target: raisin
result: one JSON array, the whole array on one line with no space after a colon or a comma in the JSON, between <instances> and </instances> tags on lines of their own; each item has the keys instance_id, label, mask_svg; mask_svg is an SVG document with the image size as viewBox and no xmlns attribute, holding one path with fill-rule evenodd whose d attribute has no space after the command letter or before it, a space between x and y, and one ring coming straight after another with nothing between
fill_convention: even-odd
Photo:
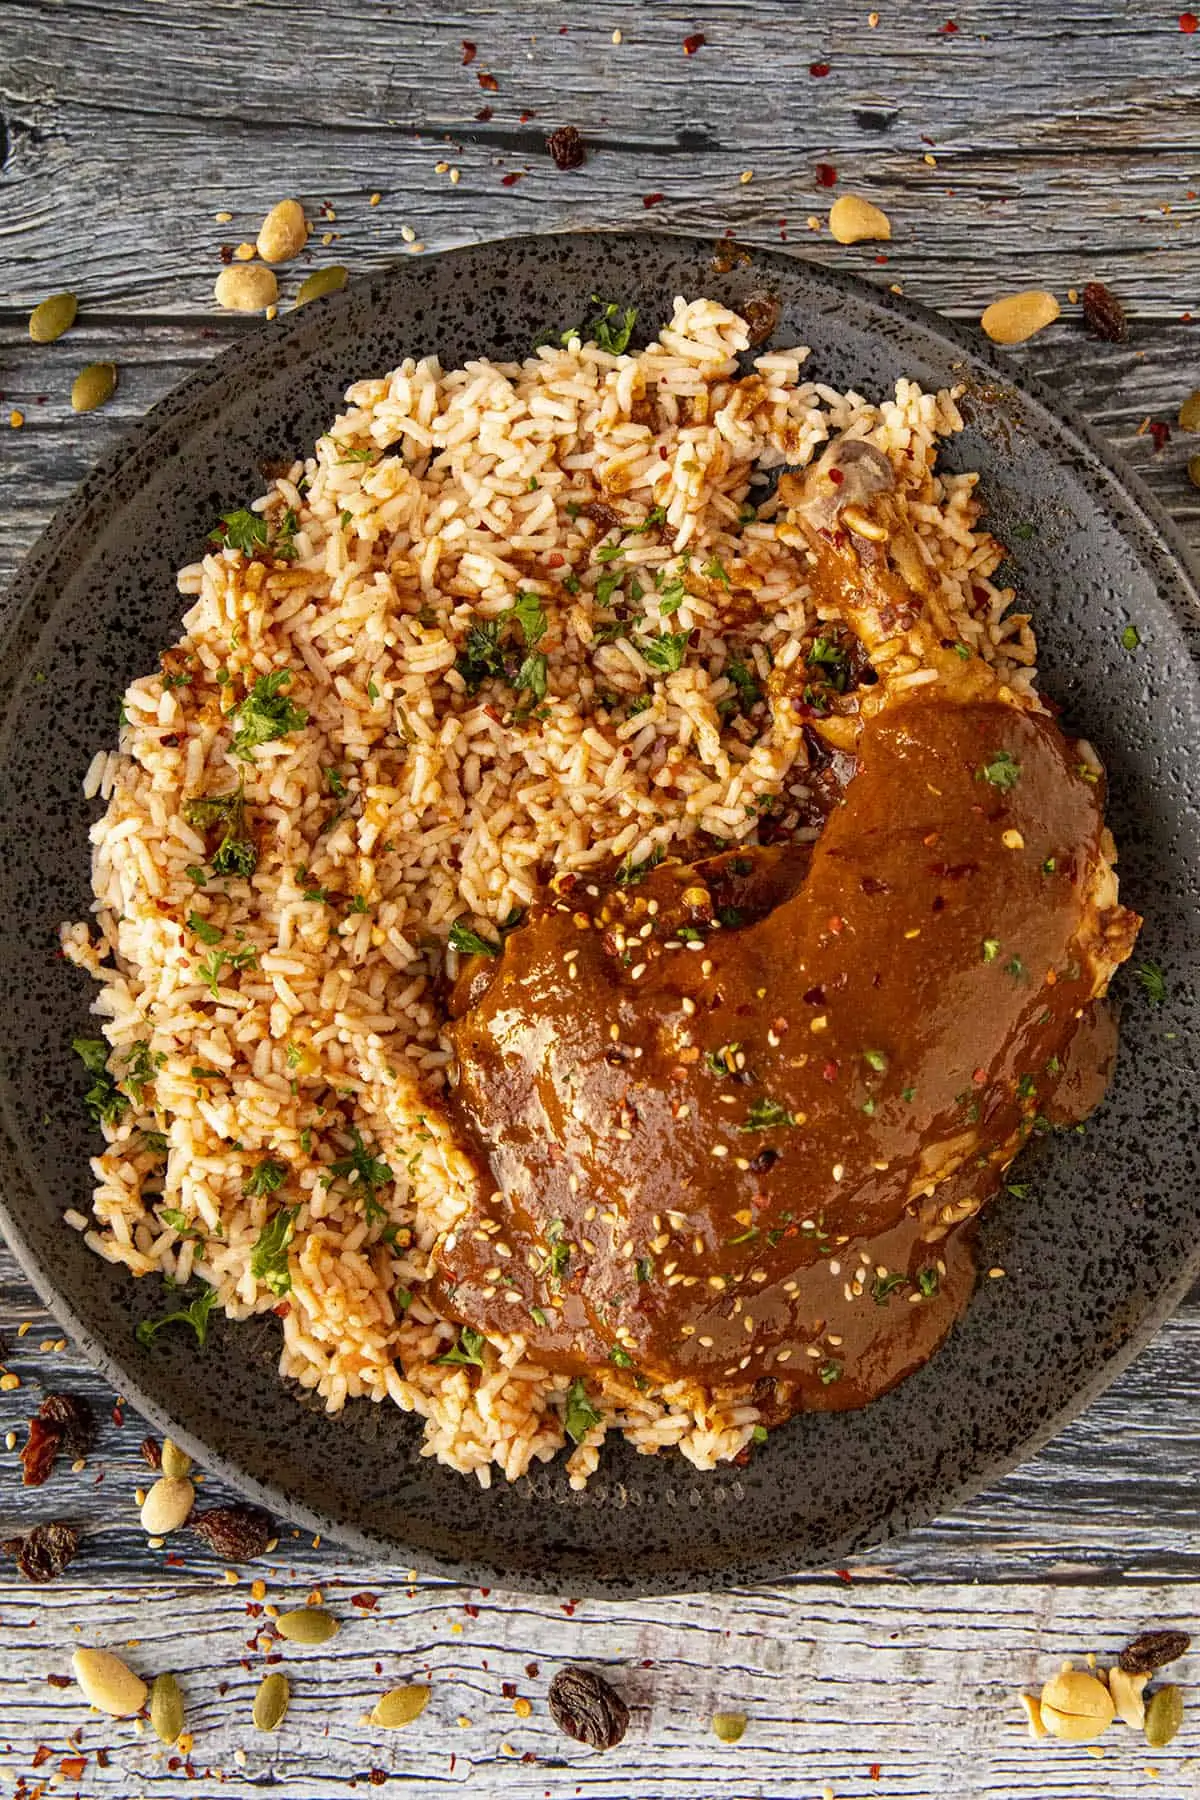
<instances>
[{"instance_id":1,"label":"raisin","mask_svg":"<svg viewBox=\"0 0 1200 1800\"><path fill-rule=\"evenodd\" d=\"M78 1550L79 1535L74 1527L53 1521L36 1526L22 1536L0 1542L0 1550L15 1558L18 1569L25 1579L34 1583L47 1583L63 1572Z\"/></svg>"},{"instance_id":2,"label":"raisin","mask_svg":"<svg viewBox=\"0 0 1200 1800\"><path fill-rule=\"evenodd\" d=\"M28 1423L28 1439L21 1452L21 1460L23 1468L23 1485L28 1486L38 1486L44 1483L50 1474L59 1444L59 1432L36 1415Z\"/></svg>"},{"instance_id":3,"label":"raisin","mask_svg":"<svg viewBox=\"0 0 1200 1800\"><path fill-rule=\"evenodd\" d=\"M546 140L546 147L557 168L563 172L580 168L586 161L586 150L579 131L573 126L568 125L559 128L549 134Z\"/></svg>"},{"instance_id":4,"label":"raisin","mask_svg":"<svg viewBox=\"0 0 1200 1800\"><path fill-rule=\"evenodd\" d=\"M148 1467L152 1470L158 1472L161 1468L162 1456L161 1447L157 1439L149 1435L141 1441L140 1452Z\"/></svg>"},{"instance_id":5,"label":"raisin","mask_svg":"<svg viewBox=\"0 0 1200 1800\"><path fill-rule=\"evenodd\" d=\"M780 315L780 301L776 295L762 291L748 295L740 308L749 328L749 338L751 346L758 347L775 331Z\"/></svg>"},{"instance_id":6,"label":"raisin","mask_svg":"<svg viewBox=\"0 0 1200 1800\"><path fill-rule=\"evenodd\" d=\"M223 1560L238 1562L248 1561L262 1554L271 1538L275 1535L270 1516L259 1507L246 1503L236 1503L211 1509L193 1517L189 1527Z\"/></svg>"},{"instance_id":7,"label":"raisin","mask_svg":"<svg viewBox=\"0 0 1200 1800\"><path fill-rule=\"evenodd\" d=\"M72 1462L86 1456L92 1447L95 1436L95 1421L89 1404L77 1396L61 1393L49 1393L39 1408L39 1418L56 1431L59 1439L59 1449Z\"/></svg>"},{"instance_id":8,"label":"raisin","mask_svg":"<svg viewBox=\"0 0 1200 1800\"><path fill-rule=\"evenodd\" d=\"M1108 287L1098 281L1084 285L1081 296L1084 319L1087 327L1098 338L1110 342L1123 342L1127 340L1128 330L1124 306Z\"/></svg>"},{"instance_id":9,"label":"raisin","mask_svg":"<svg viewBox=\"0 0 1200 1800\"><path fill-rule=\"evenodd\" d=\"M1183 1656L1190 1647L1190 1635L1181 1630L1161 1629L1144 1632L1131 1641L1120 1653L1119 1668L1127 1674L1150 1674Z\"/></svg>"},{"instance_id":10,"label":"raisin","mask_svg":"<svg viewBox=\"0 0 1200 1800\"><path fill-rule=\"evenodd\" d=\"M561 1731L576 1740L601 1750L616 1746L624 1738L629 1722L629 1708L607 1681L594 1672L574 1666L567 1666L555 1673L549 1688L548 1699L551 1715Z\"/></svg>"}]
</instances>

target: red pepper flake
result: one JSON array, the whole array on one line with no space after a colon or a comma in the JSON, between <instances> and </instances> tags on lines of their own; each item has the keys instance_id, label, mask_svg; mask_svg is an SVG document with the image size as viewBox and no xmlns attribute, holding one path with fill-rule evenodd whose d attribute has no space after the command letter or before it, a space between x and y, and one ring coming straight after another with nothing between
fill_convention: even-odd
<instances>
[{"instance_id":1,"label":"red pepper flake","mask_svg":"<svg viewBox=\"0 0 1200 1800\"><path fill-rule=\"evenodd\" d=\"M456 1753L451 1753L449 1761L449 1772L453 1774L456 1764ZM565 33L567 29L565 26L560 29L560 34Z\"/></svg>"},{"instance_id":2,"label":"red pepper flake","mask_svg":"<svg viewBox=\"0 0 1200 1800\"><path fill-rule=\"evenodd\" d=\"M479 1617L480 1609L478 1605L471 1603L464 1603L463 1610L468 1617L474 1619Z\"/></svg>"},{"instance_id":3,"label":"red pepper flake","mask_svg":"<svg viewBox=\"0 0 1200 1800\"><path fill-rule=\"evenodd\" d=\"M643 196L642 203L644 208L648 209L662 202L665 198L665 194L661 192L653 192Z\"/></svg>"},{"instance_id":4,"label":"red pepper flake","mask_svg":"<svg viewBox=\"0 0 1200 1800\"><path fill-rule=\"evenodd\" d=\"M809 72L811 77L816 78L823 78L828 76L831 72L831 65L823 61L817 61L809 64Z\"/></svg>"},{"instance_id":5,"label":"red pepper flake","mask_svg":"<svg viewBox=\"0 0 1200 1800\"><path fill-rule=\"evenodd\" d=\"M184 1558L181 1553L173 1552L166 1555L164 1561L167 1566L176 1567L182 1567L184 1564Z\"/></svg>"},{"instance_id":6,"label":"red pepper flake","mask_svg":"<svg viewBox=\"0 0 1200 1800\"><path fill-rule=\"evenodd\" d=\"M290 1315L291 1305L290 1301L284 1300L271 1309L274 1316L281 1318L285 1318Z\"/></svg>"},{"instance_id":7,"label":"red pepper flake","mask_svg":"<svg viewBox=\"0 0 1200 1800\"><path fill-rule=\"evenodd\" d=\"M524 124L537 115L532 111L523 111L519 116L518 123Z\"/></svg>"},{"instance_id":8,"label":"red pepper flake","mask_svg":"<svg viewBox=\"0 0 1200 1800\"><path fill-rule=\"evenodd\" d=\"M841 933L844 928L844 919L839 915L831 915L828 920L828 928L830 932L836 935Z\"/></svg>"},{"instance_id":9,"label":"red pepper flake","mask_svg":"<svg viewBox=\"0 0 1200 1800\"><path fill-rule=\"evenodd\" d=\"M503 176L500 184L509 187L515 186L518 181L523 178L523 172L519 171L514 171Z\"/></svg>"},{"instance_id":10,"label":"red pepper flake","mask_svg":"<svg viewBox=\"0 0 1200 1800\"><path fill-rule=\"evenodd\" d=\"M957 34L959 30L959 25L952 19L946 21L938 30L939 34L950 36Z\"/></svg>"},{"instance_id":11,"label":"red pepper flake","mask_svg":"<svg viewBox=\"0 0 1200 1800\"><path fill-rule=\"evenodd\" d=\"M73 1780L81 1779L85 1772L87 1764L87 1757L81 1756L65 1757L60 1761L60 1771L65 1778Z\"/></svg>"},{"instance_id":12,"label":"red pepper flake","mask_svg":"<svg viewBox=\"0 0 1200 1800\"><path fill-rule=\"evenodd\" d=\"M51 1747L40 1743L35 1749L31 1761L31 1766L36 1769L49 1760L53 1753Z\"/></svg>"},{"instance_id":13,"label":"red pepper flake","mask_svg":"<svg viewBox=\"0 0 1200 1800\"><path fill-rule=\"evenodd\" d=\"M386 1772L380 1768L372 1768L369 1772L368 1779L370 1784L374 1786L381 1786L385 1784L388 1777Z\"/></svg>"},{"instance_id":14,"label":"red pepper flake","mask_svg":"<svg viewBox=\"0 0 1200 1800\"><path fill-rule=\"evenodd\" d=\"M837 1061L830 1060L825 1063L822 1070L823 1078L828 1082L832 1083L837 1079L839 1072L839 1065Z\"/></svg>"},{"instance_id":15,"label":"red pepper flake","mask_svg":"<svg viewBox=\"0 0 1200 1800\"><path fill-rule=\"evenodd\" d=\"M484 106L476 113L475 118L477 122L488 122L494 117L494 109L489 106Z\"/></svg>"},{"instance_id":16,"label":"red pepper flake","mask_svg":"<svg viewBox=\"0 0 1200 1800\"><path fill-rule=\"evenodd\" d=\"M1191 35L1195 33L1200 23L1196 15L1190 12L1184 12L1179 17L1179 24L1181 32Z\"/></svg>"},{"instance_id":17,"label":"red pepper flake","mask_svg":"<svg viewBox=\"0 0 1200 1800\"><path fill-rule=\"evenodd\" d=\"M122 1427L124 1424L124 1411L119 1403L112 1408L111 1417L115 1426Z\"/></svg>"},{"instance_id":18,"label":"red pepper flake","mask_svg":"<svg viewBox=\"0 0 1200 1800\"><path fill-rule=\"evenodd\" d=\"M485 91L498 92L499 84L497 78L491 73L484 71L480 71L477 76L478 83Z\"/></svg>"},{"instance_id":19,"label":"red pepper flake","mask_svg":"<svg viewBox=\"0 0 1200 1800\"><path fill-rule=\"evenodd\" d=\"M973 1072L972 1080L977 1085L981 1086L986 1085L988 1080L987 1071L982 1067L977 1067Z\"/></svg>"},{"instance_id":20,"label":"red pepper flake","mask_svg":"<svg viewBox=\"0 0 1200 1800\"><path fill-rule=\"evenodd\" d=\"M578 1602L573 1601L561 1603L561 1609L567 1617L573 1617L576 1613Z\"/></svg>"},{"instance_id":21,"label":"red pepper flake","mask_svg":"<svg viewBox=\"0 0 1200 1800\"><path fill-rule=\"evenodd\" d=\"M561 552L552 552L547 555L546 560L547 567L552 568L557 568L563 566L565 559Z\"/></svg>"},{"instance_id":22,"label":"red pepper flake","mask_svg":"<svg viewBox=\"0 0 1200 1800\"><path fill-rule=\"evenodd\" d=\"M834 165L824 162L817 162L816 167L816 181L822 187L829 188L836 184L837 178L837 171Z\"/></svg>"},{"instance_id":23,"label":"red pepper flake","mask_svg":"<svg viewBox=\"0 0 1200 1800\"><path fill-rule=\"evenodd\" d=\"M377 1594L367 1591L363 1591L350 1596L350 1604L367 1611L374 1611L378 1606L379 1602Z\"/></svg>"},{"instance_id":24,"label":"red pepper flake","mask_svg":"<svg viewBox=\"0 0 1200 1800\"><path fill-rule=\"evenodd\" d=\"M473 42L465 39L461 40L463 52L462 62L463 66L469 65L474 60L477 53L477 44Z\"/></svg>"},{"instance_id":25,"label":"red pepper flake","mask_svg":"<svg viewBox=\"0 0 1200 1800\"><path fill-rule=\"evenodd\" d=\"M877 1781L881 1778L881 1764L874 1763L869 1766L868 1774L870 1780Z\"/></svg>"},{"instance_id":26,"label":"red pepper flake","mask_svg":"<svg viewBox=\"0 0 1200 1800\"><path fill-rule=\"evenodd\" d=\"M683 40L683 49L685 56L691 56L707 43L706 34L699 32L691 35Z\"/></svg>"},{"instance_id":27,"label":"red pepper flake","mask_svg":"<svg viewBox=\"0 0 1200 1800\"><path fill-rule=\"evenodd\" d=\"M511 1681L504 1681L502 1685L501 1691L504 1698L511 1700L516 1698L518 1691L516 1683Z\"/></svg>"},{"instance_id":28,"label":"red pepper flake","mask_svg":"<svg viewBox=\"0 0 1200 1800\"><path fill-rule=\"evenodd\" d=\"M482 1598L487 1598L490 1594L491 1590L490 1587L480 1587L479 1591Z\"/></svg>"},{"instance_id":29,"label":"red pepper flake","mask_svg":"<svg viewBox=\"0 0 1200 1800\"><path fill-rule=\"evenodd\" d=\"M839 468L835 467L831 467L828 472L828 477L831 483L835 486L839 486L843 484L844 480L844 472Z\"/></svg>"},{"instance_id":30,"label":"red pepper flake","mask_svg":"<svg viewBox=\"0 0 1200 1800\"><path fill-rule=\"evenodd\" d=\"M56 1688L67 1688L72 1685L71 1678L58 1674L49 1674L46 1678L48 1684Z\"/></svg>"},{"instance_id":31,"label":"red pepper flake","mask_svg":"<svg viewBox=\"0 0 1200 1800\"><path fill-rule=\"evenodd\" d=\"M1166 445L1170 442L1171 434L1169 425L1162 421L1151 421L1148 429L1154 443L1155 453L1161 452Z\"/></svg>"},{"instance_id":32,"label":"red pepper flake","mask_svg":"<svg viewBox=\"0 0 1200 1800\"><path fill-rule=\"evenodd\" d=\"M531 1679L537 1679L540 1673L540 1665L536 1661L525 1664L525 1674Z\"/></svg>"},{"instance_id":33,"label":"red pepper flake","mask_svg":"<svg viewBox=\"0 0 1200 1800\"><path fill-rule=\"evenodd\" d=\"M834 1573L847 1585L852 1585L852 1576L847 1569L835 1569Z\"/></svg>"}]
</instances>

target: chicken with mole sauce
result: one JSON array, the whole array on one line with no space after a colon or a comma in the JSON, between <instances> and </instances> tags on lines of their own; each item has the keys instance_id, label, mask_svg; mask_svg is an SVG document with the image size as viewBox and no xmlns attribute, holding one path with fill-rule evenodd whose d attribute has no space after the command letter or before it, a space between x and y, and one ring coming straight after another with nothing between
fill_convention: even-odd
<instances>
[{"instance_id":1,"label":"chicken with mole sauce","mask_svg":"<svg viewBox=\"0 0 1200 1800\"><path fill-rule=\"evenodd\" d=\"M1104 1093L1116 1040L1101 999L1140 922L1117 902L1102 772L1090 747L1067 738L1033 695L999 684L993 669L956 637L918 543L892 499L895 478L887 457L862 440L840 439L804 475L783 477L781 538L810 553L813 607L848 624L852 647L825 653L844 672L818 707L804 697L823 661L811 653L772 678L772 705L809 707L825 767L813 790L825 819L817 841L740 848L694 862L644 866L608 883L561 876L494 958L470 959L454 988L456 1079L447 1108L479 1171L474 1203L437 1248L439 1299L451 1315L488 1334L521 1334L534 1361L575 1375L608 1364L646 1381L754 1389L764 1416L865 1404L926 1361L967 1302L975 1281L972 1222L1034 1130L1083 1118Z\"/></svg>"}]
</instances>

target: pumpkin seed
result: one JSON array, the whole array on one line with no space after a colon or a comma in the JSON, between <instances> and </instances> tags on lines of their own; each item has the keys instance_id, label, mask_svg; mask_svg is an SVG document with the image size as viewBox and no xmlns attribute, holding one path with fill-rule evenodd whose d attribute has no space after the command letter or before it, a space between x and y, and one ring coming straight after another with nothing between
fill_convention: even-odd
<instances>
[{"instance_id":1,"label":"pumpkin seed","mask_svg":"<svg viewBox=\"0 0 1200 1800\"><path fill-rule=\"evenodd\" d=\"M712 1716L712 1730L721 1742L734 1743L740 1740L745 1731L747 1722L746 1715L732 1712L718 1712Z\"/></svg>"},{"instance_id":2,"label":"pumpkin seed","mask_svg":"<svg viewBox=\"0 0 1200 1800\"><path fill-rule=\"evenodd\" d=\"M311 301L341 290L345 286L348 279L348 270L342 265L332 265L313 271L302 284L297 294L295 305L299 307Z\"/></svg>"},{"instance_id":3,"label":"pumpkin seed","mask_svg":"<svg viewBox=\"0 0 1200 1800\"><path fill-rule=\"evenodd\" d=\"M161 1450L161 1471L164 1476L175 1478L184 1478L190 1475L193 1464L190 1456L168 1437L163 1442Z\"/></svg>"},{"instance_id":4,"label":"pumpkin seed","mask_svg":"<svg viewBox=\"0 0 1200 1800\"><path fill-rule=\"evenodd\" d=\"M81 413L96 409L106 403L115 391L117 383L117 370L115 364L108 362L90 364L81 371L74 381L71 393L71 402L73 410Z\"/></svg>"},{"instance_id":5,"label":"pumpkin seed","mask_svg":"<svg viewBox=\"0 0 1200 1800\"><path fill-rule=\"evenodd\" d=\"M258 312L276 303L278 296L278 283L273 270L264 264L247 262L229 265L223 269L214 286L214 297L219 305L227 310L246 313Z\"/></svg>"},{"instance_id":6,"label":"pumpkin seed","mask_svg":"<svg viewBox=\"0 0 1200 1800\"><path fill-rule=\"evenodd\" d=\"M838 243L849 244L870 240L891 240L890 220L880 208L858 196L847 194L835 201L829 214L829 227L831 234Z\"/></svg>"},{"instance_id":7,"label":"pumpkin seed","mask_svg":"<svg viewBox=\"0 0 1200 1800\"><path fill-rule=\"evenodd\" d=\"M144 1705L148 1691L146 1683L123 1662L110 1652L89 1648L79 1648L73 1653L72 1664L76 1680L90 1705L111 1716L121 1718L136 1715Z\"/></svg>"},{"instance_id":8,"label":"pumpkin seed","mask_svg":"<svg viewBox=\"0 0 1200 1800\"><path fill-rule=\"evenodd\" d=\"M175 1676L167 1671L156 1676L151 1688L149 1709L151 1724L160 1741L167 1745L173 1745L184 1729L184 1714L182 1694Z\"/></svg>"},{"instance_id":9,"label":"pumpkin seed","mask_svg":"<svg viewBox=\"0 0 1200 1800\"><path fill-rule=\"evenodd\" d=\"M29 333L32 340L40 344L52 343L65 334L75 321L78 307L78 298L73 292L63 292L47 298L34 308L29 320Z\"/></svg>"},{"instance_id":10,"label":"pumpkin seed","mask_svg":"<svg viewBox=\"0 0 1200 1800\"><path fill-rule=\"evenodd\" d=\"M262 1732L271 1732L278 1728L286 1714L290 1698L290 1688L286 1677L277 1671L266 1676L260 1685L254 1701L252 1716L255 1727Z\"/></svg>"},{"instance_id":11,"label":"pumpkin seed","mask_svg":"<svg viewBox=\"0 0 1200 1800\"><path fill-rule=\"evenodd\" d=\"M303 1645L319 1645L333 1637L340 1628L338 1620L325 1610L312 1607L303 1607L288 1612L278 1617L275 1622L277 1631L285 1639Z\"/></svg>"},{"instance_id":12,"label":"pumpkin seed","mask_svg":"<svg viewBox=\"0 0 1200 1800\"><path fill-rule=\"evenodd\" d=\"M1059 303L1053 294L1042 290L1026 290L1002 298L989 305L982 314L980 322L983 330L995 342L1006 346L1023 342L1056 320L1060 313Z\"/></svg>"},{"instance_id":13,"label":"pumpkin seed","mask_svg":"<svg viewBox=\"0 0 1200 1800\"><path fill-rule=\"evenodd\" d=\"M394 1688L380 1697L370 1715L370 1724L387 1729L398 1729L413 1721L424 1711L430 1696L430 1687L419 1685L408 1685Z\"/></svg>"},{"instance_id":14,"label":"pumpkin seed","mask_svg":"<svg viewBox=\"0 0 1200 1800\"><path fill-rule=\"evenodd\" d=\"M193 1483L185 1478L163 1476L151 1487L141 1508L140 1519L144 1530L152 1537L164 1537L184 1524L193 1509L195 1494Z\"/></svg>"},{"instance_id":15,"label":"pumpkin seed","mask_svg":"<svg viewBox=\"0 0 1200 1800\"><path fill-rule=\"evenodd\" d=\"M1178 1686L1171 1684L1158 1689L1152 1696L1146 1708L1145 1721L1145 1734L1148 1745L1155 1749L1162 1749L1171 1742L1181 1727L1183 1719L1183 1704L1181 1691Z\"/></svg>"},{"instance_id":16,"label":"pumpkin seed","mask_svg":"<svg viewBox=\"0 0 1200 1800\"><path fill-rule=\"evenodd\" d=\"M1191 393L1182 404L1179 411L1178 422L1180 429L1190 432L1200 431L1200 389Z\"/></svg>"},{"instance_id":17,"label":"pumpkin seed","mask_svg":"<svg viewBox=\"0 0 1200 1800\"><path fill-rule=\"evenodd\" d=\"M309 234L302 206L294 199L286 199L276 204L267 214L258 232L257 245L258 254L268 263L279 263L291 260L303 249Z\"/></svg>"}]
</instances>

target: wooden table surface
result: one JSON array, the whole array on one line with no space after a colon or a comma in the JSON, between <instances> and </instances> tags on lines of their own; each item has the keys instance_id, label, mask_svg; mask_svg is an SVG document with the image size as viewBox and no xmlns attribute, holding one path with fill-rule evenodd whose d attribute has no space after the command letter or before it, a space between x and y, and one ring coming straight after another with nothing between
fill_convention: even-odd
<instances>
[{"instance_id":1,"label":"wooden table surface","mask_svg":"<svg viewBox=\"0 0 1200 1800\"><path fill-rule=\"evenodd\" d=\"M1013 357L1109 437L1197 543L1200 499L1185 477L1192 442L1179 432L1158 448L1146 421L1170 421L1200 377L1191 309L1200 310L1200 40L1171 6L1136 0L981 0L788 7L773 0L459 6L422 11L372 0L2 0L0 16L0 583L93 461L187 372L260 323L218 315L211 298L221 244L251 239L268 204L293 193L322 221L303 266L338 260L355 271L508 231L643 224L738 237L855 270L962 318L1018 287L1053 288L1064 319ZM69 1348L1 1249L0 1318L20 1388L0 1393L0 1441L52 1386L88 1393L104 1425L88 1469L23 1493L16 1454L0 1447L0 1535L64 1515L84 1526L82 1552L63 1579L37 1589L0 1566L0 1794L109 1796L275 1792L324 1800L353 1788L562 1800L817 1800L818 1795L1066 1800L1200 1794L1200 1702L1171 1748L1152 1754L1133 1732L1111 1732L1097 1761L1082 1746L1030 1744L1012 1696L1072 1655L1109 1654L1143 1624L1200 1624L1199 1294L1114 1387L1043 1453L961 1510L855 1568L738 1594L602 1605L471 1590L358 1563L281 1525L279 1549L233 1584L195 1543L151 1551L136 1520L143 1428ZM56 1685L79 1641L117 1647L138 1669L180 1674L194 1746L184 1763L135 1726L90 1715L76 1688ZM345 1624L327 1648L286 1651L293 1708L274 1738L253 1731L248 1708L264 1664L248 1609L255 1574L281 1609L320 1587ZM546 1714L546 1681L564 1659L607 1669L634 1709L625 1745L603 1757L560 1737ZM863 192L891 214L892 243L843 249L811 224L842 191ZM1083 332L1067 290L1106 281L1130 309L1130 342L1106 344ZM378 1691L407 1679L429 1680L433 1699L419 1723L390 1736L359 1723ZM64 286L81 294L81 322L62 345L38 350L25 331L28 308ZM101 357L120 364L117 398L102 413L74 416L67 396L77 368ZM587 167L563 175L545 155L545 131L568 122L585 135ZM727 1747L710 1733L713 1710L745 1712L746 1736ZM836 168L836 189L820 186L817 164Z\"/></svg>"}]
</instances>

